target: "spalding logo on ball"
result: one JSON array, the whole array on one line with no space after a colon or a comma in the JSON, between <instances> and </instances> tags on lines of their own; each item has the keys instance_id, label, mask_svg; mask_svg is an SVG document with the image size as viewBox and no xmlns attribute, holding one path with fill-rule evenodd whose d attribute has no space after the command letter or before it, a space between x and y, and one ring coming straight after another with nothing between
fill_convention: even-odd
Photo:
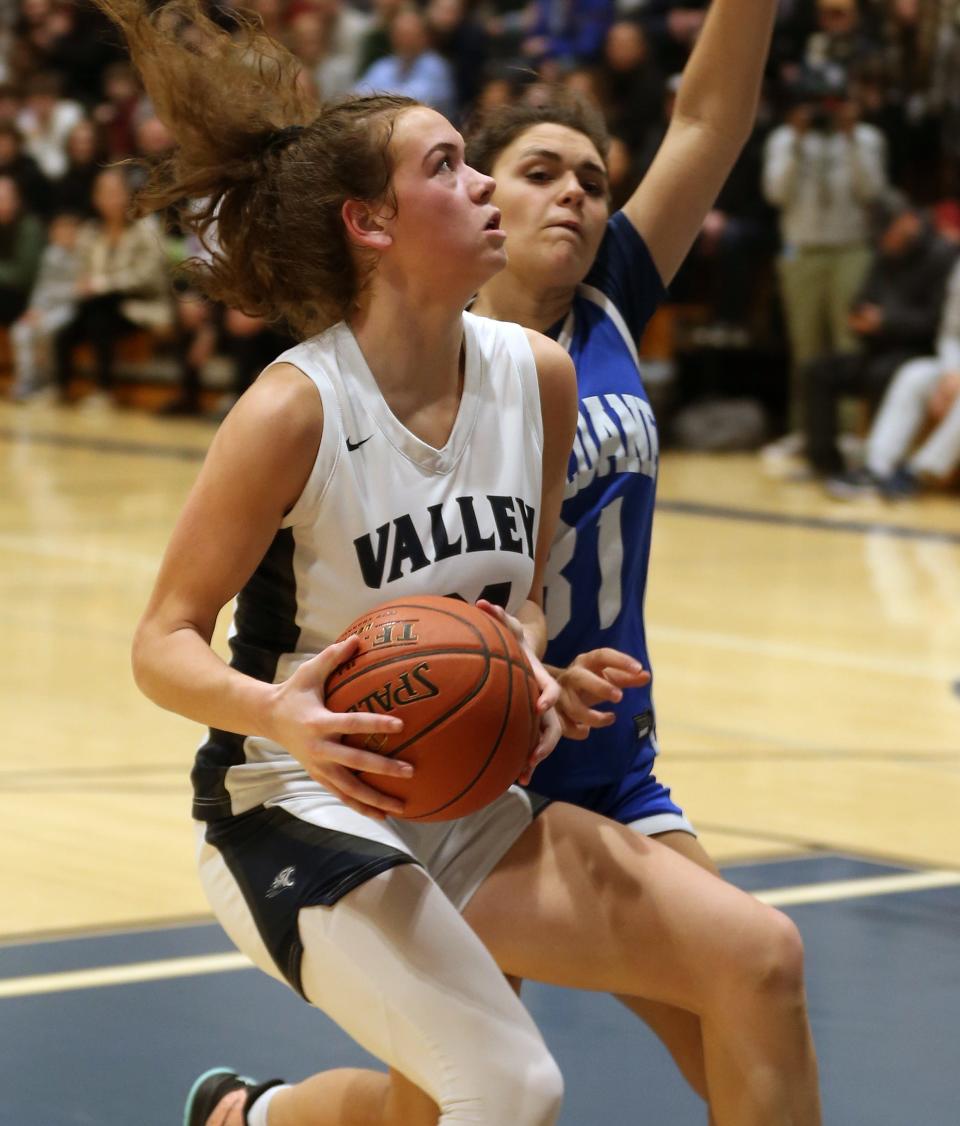
<instances>
[{"instance_id":1,"label":"spalding logo on ball","mask_svg":"<svg viewBox=\"0 0 960 1126\"><path fill-rule=\"evenodd\" d=\"M343 737L350 745L408 761L416 768L411 780L361 774L374 787L406 802L404 819L424 821L448 820L476 811L503 793L519 776L539 738L538 685L520 644L511 632L486 612L453 598L421 596L384 603L352 623L340 637L360 636L358 652L329 676L325 691L326 707L339 713L360 710L400 717L405 725L398 735L360 735Z\"/></svg>"}]
</instances>

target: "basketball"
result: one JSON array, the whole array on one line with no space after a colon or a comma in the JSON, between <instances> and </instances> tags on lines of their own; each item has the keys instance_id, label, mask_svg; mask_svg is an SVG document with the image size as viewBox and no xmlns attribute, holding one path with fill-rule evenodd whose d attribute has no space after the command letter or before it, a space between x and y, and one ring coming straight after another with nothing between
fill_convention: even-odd
<instances>
[{"instance_id":1,"label":"basketball","mask_svg":"<svg viewBox=\"0 0 960 1126\"><path fill-rule=\"evenodd\" d=\"M480 809L505 791L519 777L540 734L535 704L540 691L517 638L495 618L476 607L454 598L422 596L386 602L350 624L340 639L356 634L361 640L356 655L333 671L327 681L325 698L328 709L341 712L363 710L401 717L405 726L398 735L345 736L347 744L411 762L416 770L410 780L360 774L369 784L406 802L404 820L436 821L456 818Z\"/></svg>"}]
</instances>

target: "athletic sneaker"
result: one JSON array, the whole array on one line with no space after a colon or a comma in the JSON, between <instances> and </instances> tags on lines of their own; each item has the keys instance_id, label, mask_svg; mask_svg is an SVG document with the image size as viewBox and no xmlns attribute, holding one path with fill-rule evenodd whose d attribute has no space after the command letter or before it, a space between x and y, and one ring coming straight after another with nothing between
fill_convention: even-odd
<instances>
[{"instance_id":1,"label":"athletic sneaker","mask_svg":"<svg viewBox=\"0 0 960 1126\"><path fill-rule=\"evenodd\" d=\"M882 487L882 480L865 467L851 472L829 477L824 481L824 487L829 495L835 499L842 500L852 500L878 496Z\"/></svg>"},{"instance_id":2,"label":"athletic sneaker","mask_svg":"<svg viewBox=\"0 0 960 1126\"><path fill-rule=\"evenodd\" d=\"M915 474L906 467L900 467L879 482L880 491L886 501L894 501L908 499L916 496L921 490L921 483Z\"/></svg>"},{"instance_id":3,"label":"athletic sneaker","mask_svg":"<svg viewBox=\"0 0 960 1126\"><path fill-rule=\"evenodd\" d=\"M245 1090L247 1094L246 1108L267 1090L282 1084L283 1080L275 1079L260 1083L252 1079L241 1076L229 1069L220 1067L212 1069L200 1075L194 1083L187 1097L183 1119L183 1126L204 1126L220 1101L227 1095L236 1090Z\"/></svg>"},{"instance_id":4,"label":"athletic sneaker","mask_svg":"<svg viewBox=\"0 0 960 1126\"><path fill-rule=\"evenodd\" d=\"M802 432L794 431L786 434L775 440L761 447L760 454L763 459L769 461L780 461L787 459L802 457L805 449L805 438Z\"/></svg>"}]
</instances>

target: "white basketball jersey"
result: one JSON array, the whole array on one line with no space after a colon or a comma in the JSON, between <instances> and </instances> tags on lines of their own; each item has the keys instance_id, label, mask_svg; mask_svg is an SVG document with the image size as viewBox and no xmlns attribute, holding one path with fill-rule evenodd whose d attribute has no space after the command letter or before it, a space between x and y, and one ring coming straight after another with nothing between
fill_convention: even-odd
<instances>
[{"instance_id":1,"label":"white basketball jersey","mask_svg":"<svg viewBox=\"0 0 960 1126\"><path fill-rule=\"evenodd\" d=\"M465 365L462 397L451 433L443 449L432 448L409 431L389 409L349 326L343 322L277 358L300 369L314 382L322 398L325 425L315 464L303 491L253 576L238 596L231 630L232 666L260 679L278 683L338 637L352 620L388 599L423 594L459 596L471 604L482 596L515 612L531 590L541 501L543 436L537 370L524 329L464 313ZM307 776L282 748L263 739L214 732L200 751L194 772L196 816L205 819L239 813L265 800L284 774L290 783Z\"/></svg>"}]
</instances>

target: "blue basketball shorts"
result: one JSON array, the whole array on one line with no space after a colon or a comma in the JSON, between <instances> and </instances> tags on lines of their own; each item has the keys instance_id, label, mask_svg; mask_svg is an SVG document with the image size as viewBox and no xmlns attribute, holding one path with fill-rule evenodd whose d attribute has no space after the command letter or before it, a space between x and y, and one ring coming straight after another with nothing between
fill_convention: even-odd
<instances>
[{"instance_id":1,"label":"blue basketball shorts","mask_svg":"<svg viewBox=\"0 0 960 1126\"><path fill-rule=\"evenodd\" d=\"M550 789L548 796L556 800L578 805L617 821L649 836L671 831L681 831L696 836L696 831L682 809L672 800L670 789L659 782L653 772L655 755L646 747L628 771L615 782L601 785L577 788ZM531 785L534 790L542 794L534 777Z\"/></svg>"}]
</instances>

